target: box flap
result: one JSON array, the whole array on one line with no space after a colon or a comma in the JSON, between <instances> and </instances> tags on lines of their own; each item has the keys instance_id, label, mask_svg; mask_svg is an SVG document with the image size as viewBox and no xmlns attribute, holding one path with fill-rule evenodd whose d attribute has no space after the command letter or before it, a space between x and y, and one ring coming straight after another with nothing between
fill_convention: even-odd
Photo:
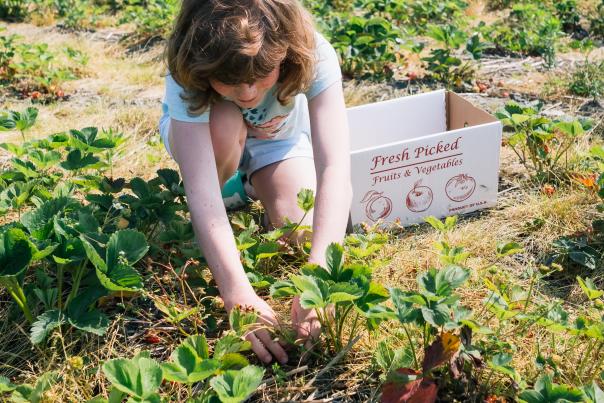
<instances>
[{"instance_id":1,"label":"box flap","mask_svg":"<svg viewBox=\"0 0 604 403\"><path fill-rule=\"evenodd\" d=\"M468 126L474 126L498 121L498 119L486 112L478 108L471 103L455 93L447 91L446 98L446 108L447 130L454 130Z\"/></svg>"},{"instance_id":2,"label":"box flap","mask_svg":"<svg viewBox=\"0 0 604 403\"><path fill-rule=\"evenodd\" d=\"M348 108L348 117L350 132L351 151L374 147L389 143L412 139L446 131L445 90L431 92Z\"/></svg>"}]
</instances>

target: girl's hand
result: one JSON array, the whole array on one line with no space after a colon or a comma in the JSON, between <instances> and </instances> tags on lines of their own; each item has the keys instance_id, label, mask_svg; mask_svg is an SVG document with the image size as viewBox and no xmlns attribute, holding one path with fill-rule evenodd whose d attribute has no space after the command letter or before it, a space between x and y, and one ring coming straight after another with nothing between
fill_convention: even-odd
<instances>
[{"instance_id":1,"label":"girl's hand","mask_svg":"<svg viewBox=\"0 0 604 403\"><path fill-rule=\"evenodd\" d=\"M247 334L246 339L251 342L254 353L266 364L272 361L273 355L281 364L285 364L288 360L288 356L280 343L274 340L266 327L278 327L279 323L273 310L269 305L253 291L234 295L229 300L225 299L225 307L228 313L236 304L245 307L253 307L258 314L258 322L263 326Z\"/></svg>"},{"instance_id":2,"label":"girl's hand","mask_svg":"<svg viewBox=\"0 0 604 403\"><path fill-rule=\"evenodd\" d=\"M321 326L316 311L313 309L305 309L301 307L299 296L294 296L292 303L292 308L291 313L293 326L296 331L297 339L301 339L305 341L305 349L311 349L315 341L319 336L321 332Z\"/></svg>"}]
</instances>

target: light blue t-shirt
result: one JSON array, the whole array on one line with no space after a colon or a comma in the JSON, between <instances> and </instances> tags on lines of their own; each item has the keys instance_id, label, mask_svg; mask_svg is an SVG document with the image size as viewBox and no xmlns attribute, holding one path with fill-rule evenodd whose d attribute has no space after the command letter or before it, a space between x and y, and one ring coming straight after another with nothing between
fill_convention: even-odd
<instances>
[{"instance_id":1,"label":"light blue t-shirt","mask_svg":"<svg viewBox=\"0 0 604 403\"><path fill-rule=\"evenodd\" d=\"M316 32L315 34L317 63L315 67L315 77L308 90L303 94L296 95L293 101L284 107L275 97L278 83L269 90L260 104L254 108L240 108L248 127L248 137L272 140L288 138L297 135L301 132L310 133L307 100L311 99L332 85L341 81L341 72L336 52L330 43L320 34ZM187 122L209 122L210 106L205 112L198 116L189 115L187 111L187 105L180 96L183 92L183 88L176 83L169 73L165 80L165 95L162 102L162 122L169 117L175 120Z\"/></svg>"}]
</instances>

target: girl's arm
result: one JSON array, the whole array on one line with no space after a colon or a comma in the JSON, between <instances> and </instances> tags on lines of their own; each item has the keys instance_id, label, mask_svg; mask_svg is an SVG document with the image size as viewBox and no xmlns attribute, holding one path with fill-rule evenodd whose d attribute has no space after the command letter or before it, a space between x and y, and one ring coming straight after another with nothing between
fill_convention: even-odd
<instances>
[{"instance_id":1,"label":"girl's arm","mask_svg":"<svg viewBox=\"0 0 604 403\"><path fill-rule=\"evenodd\" d=\"M236 304L252 306L259 312L261 321L274 327L278 324L274 312L267 303L257 296L247 278L242 266L232 230L227 217L221 194L212 142L208 123L192 123L170 120L171 138L170 148L179 166L183 180L190 214L195 234L224 301L226 309L230 311ZM272 360L271 351L282 363L287 361L287 355L278 343L273 341L266 329L262 329L248 335L255 353L266 363Z\"/></svg>"},{"instance_id":2,"label":"girl's arm","mask_svg":"<svg viewBox=\"0 0 604 403\"><path fill-rule=\"evenodd\" d=\"M309 109L314 157L317 181L317 190L313 221L312 247L309 261L325 266L325 250L329 243L334 242L342 243L347 225L352 196L352 189L350 171L350 153L348 121L341 82L332 85L314 97L309 102Z\"/></svg>"}]
</instances>

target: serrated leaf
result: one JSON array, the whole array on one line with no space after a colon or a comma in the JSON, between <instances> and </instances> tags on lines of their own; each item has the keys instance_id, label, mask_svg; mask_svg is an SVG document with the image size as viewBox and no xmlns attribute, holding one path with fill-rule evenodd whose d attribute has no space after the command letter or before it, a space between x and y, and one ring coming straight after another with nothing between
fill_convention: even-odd
<instances>
[{"instance_id":1,"label":"serrated leaf","mask_svg":"<svg viewBox=\"0 0 604 403\"><path fill-rule=\"evenodd\" d=\"M34 344L38 344L44 341L51 332L65 322L64 315L58 310L50 310L52 311L47 311L37 317L30 330L30 341Z\"/></svg>"},{"instance_id":2,"label":"serrated leaf","mask_svg":"<svg viewBox=\"0 0 604 403\"><path fill-rule=\"evenodd\" d=\"M297 195L297 203L300 208L306 213L310 211L314 206L315 199L313 191L310 189L301 189Z\"/></svg>"},{"instance_id":3,"label":"serrated leaf","mask_svg":"<svg viewBox=\"0 0 604 403\"><path fill-rule=\"evenodd\" d=\"M243 401L254 392L261 382L264 374L264 369L256 366L249 366L239 370L227 370L222 374L210 380L210 384L220 399L224 403L238 403Z\"/></svg>"},{"instance_id":4,"label":"serrated leaf","mask_svg":"<svg viewBox=\"0 0 604 403\"><path fill-rule=\"evenodd\" d=\"M590 278L586 278L584 281L581 277L577 276L577 280L581 288L585 294L590 300L594 300L604 295L604 291L598 290L596 286Z\"/></svg>"},{"instance_id":5,"label":"serrated leaf","mask_svg":"<svg viewBox=\"0 0 604 403\"><path fill-rule=\"evenodd\" d=\"M140 400L155 394L161 383L163 377L163 373L159 364L154 360L148 358L148 354L140 353L130 360L121 358L108 361L103 364L102 368L105 375L115 388Z\"/></svg>"},{"instance_id":6,"label":"serrated leaf","mask_svg":"<svg viewBox=\"0 0 604 403\"><path fill-rule=\"evenodd\" d=\"M0 277L11 276L18 276L25 270L31 261L32 257L32 249L27 235L21 230L17 228L11 228L4 233L0 233Z\"/></svg>"},{"instance_id":7,"label":"serrated leaf","mask_svg":"<svg viewBox=\"0 0 604 403\"><path fill-rule=\"evenodd\" d=\"M113 267L118 264L118 257L120 256L127 261L129 265L133 265L141 259L145 255L149 248L144 234L132 229L124 229L116 232L112 234L107 245L106 259L106 263L109 270Z\"/></svg>"}]
</instances>

